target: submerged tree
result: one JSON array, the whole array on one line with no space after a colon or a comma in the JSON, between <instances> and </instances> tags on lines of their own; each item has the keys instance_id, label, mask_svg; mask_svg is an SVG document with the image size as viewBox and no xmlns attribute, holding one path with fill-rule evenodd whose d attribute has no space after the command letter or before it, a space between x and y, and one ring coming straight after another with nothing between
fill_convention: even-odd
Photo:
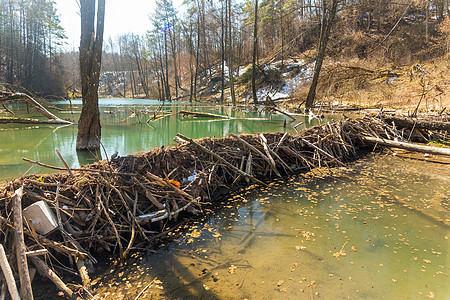
<instances>
[{"instance_id":1,"label":"submerged tree","mask_svg":"<svg viewBox=\"0 0 450 300\"><path fill-rule=\"evenodd\" d=\"M82 89L82 99L83 105L81 114L78 125L78 131L76 147L77 150L100 150L101 129L98 102L98 92L102 53L104 24L105 4L105 0L98 0L97 14L95 10L97 0L80 0L81 22L80 61L80 73ZM95 20L97 21L96 27Z\"/></svg>"}]
</instances>

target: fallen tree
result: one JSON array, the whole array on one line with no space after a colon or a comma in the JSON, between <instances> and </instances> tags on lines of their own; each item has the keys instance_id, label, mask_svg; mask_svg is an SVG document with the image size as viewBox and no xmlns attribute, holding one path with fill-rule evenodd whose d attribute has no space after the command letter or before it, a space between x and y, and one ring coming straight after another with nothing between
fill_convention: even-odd
<instances>
[{"instance_id":1,"label":"fallen tree","mask_svg":"<svg viewBox=\"0 0 450 300\"><path fill-rule=\"evenodd\" d=\"M367 143L376 144L392 148L398 148L418 152L430 154L450 156L450 148L446 148L429 146L421 145L412 143L395 141L367 136L364 136L360 138Z\"/></svg>"},{"instance_id":2,"label":"fallen tree","mask_svg":"<svg viewBox=\"0 0 450 300\"><path fill-rule=\"evenodd\" d=\"M65 120L63 120L58 117L50 112L45 108L37 101L28 95L24 93L11 93L1 92L0 102L4 102L17 100L21 100L26 102L30 104L35 107L38 112L39 112L48 119L53 121L58 124L73 124L72 122ZM18 118L16 123L23 123L23 119ZM8 123L14 123L15 118L10 118L10 122Z\"/></svg>"},{"instance_id":3,"label":"fallen tree","mask_svg":"<svg viewBox=\"0 0 450 300\"><path fill-rule=\"evenodd\" d=\"M398 127L412 128L425 129L441 131L442 130L446 131L450 131L450 121L427 119L429 120L414 118L409 118L403 117L391 116L384 118L386 122L391 123L393 122Z\"/></svg>"}]
</instances>

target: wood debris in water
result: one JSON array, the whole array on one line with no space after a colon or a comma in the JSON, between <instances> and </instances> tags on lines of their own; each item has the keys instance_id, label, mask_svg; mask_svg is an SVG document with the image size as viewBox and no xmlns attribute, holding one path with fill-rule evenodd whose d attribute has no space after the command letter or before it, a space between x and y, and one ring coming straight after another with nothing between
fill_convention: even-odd
<instances>
[{"instance_id":1,"label":"wood debris in water","mask_svg":"<svg viewBox=\"0 0 450 300\"><path fill-rule=\"evenodd\" d=\"M46 258L30 258L40 273L44 273L70 298L72 293L55 271L75 274L79 274L83 284L83 290L89 290L90 282L87 270L95 264L98 253L105 251L110 254L117 254L122 258L127 258L132 250L146 247L184 223L192 216L201 213L205 204L212 201L222 191L227 191L255 183L265 185L264 181L276 176L283 176L317 168L340 166L364 153L374 150L373 144L364 142L363 136L390 140L394 139L405 140L415 129L395 127L378 118L346 120L309 128L296 135L285 133L269 133L249 135L233 135L219 139L205 138L194 141L178 133L180 145L173 147L161 147L145 153L100 161L81 169L72 169L69 175L66 168L56 168L66 173L46 175L32 175L11 181L0 187L1 239L6 241L5 250L7 254L12 253L12 237L16 229L13 219L13 194L23 186L22 208L43 200L58 217L58 225L55 231L46 235L37 232L29 220L25 220L23 229L26 251L45 250ZM448 139L448 133L422 131L418 137L424 138L438 135Z\"/></svg>"}]
</instances>

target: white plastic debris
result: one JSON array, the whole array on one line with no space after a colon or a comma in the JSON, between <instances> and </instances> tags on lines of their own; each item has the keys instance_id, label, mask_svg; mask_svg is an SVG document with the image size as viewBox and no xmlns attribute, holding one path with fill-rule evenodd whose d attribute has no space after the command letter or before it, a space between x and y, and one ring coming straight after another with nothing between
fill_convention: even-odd
<instances>
[{"instance_id":1,"label":"white plastic debris","mask_svg":"<svg viewBox=\"0 0 450 300\"><path fill-rule=\"evenodd\" d=\"M23 210L23 215L25 219L31 223L35 231L40 234L45 235L56 229L58 227L56 218L54 214L49 207L45 201L39 201L29 206Z\"/></svg>"}]
</instances>

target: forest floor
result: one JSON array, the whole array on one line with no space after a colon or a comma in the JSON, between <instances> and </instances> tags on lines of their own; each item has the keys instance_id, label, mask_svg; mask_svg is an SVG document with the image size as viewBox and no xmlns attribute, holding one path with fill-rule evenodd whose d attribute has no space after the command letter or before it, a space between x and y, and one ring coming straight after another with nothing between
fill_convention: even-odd
<instances>
[{"instance_id":1,"label":"forest floor","mask_svg":"<svg viewBox=\"0 0 450 300\"><path fill-rule=\"evenodd\" d=\"M449 57L423 62L400 66L384 61L373 61L357 59L347 59L339 61L329 59L323 66L317 89L316 106L341 107L379 108L412 111L419 105L419 111L425 112L440 111L450 106L450 68ZM265 64L260 64L265 73L259 77L258 99L261 103L282 105L287 108L297 108L306 98L308 92L313 71L314 63L309 57L303 56ZM251 82L245 78L247 71L251 70L251 66L242 68L236 81L236 88L237 101L242 104L254 103L251 96ZM220 102L220 87L217 82L210 89L206 89L202 96L203 101ZM228 87L225 91L225 102L231 102Z\"/></svg>"}]
</instances>

